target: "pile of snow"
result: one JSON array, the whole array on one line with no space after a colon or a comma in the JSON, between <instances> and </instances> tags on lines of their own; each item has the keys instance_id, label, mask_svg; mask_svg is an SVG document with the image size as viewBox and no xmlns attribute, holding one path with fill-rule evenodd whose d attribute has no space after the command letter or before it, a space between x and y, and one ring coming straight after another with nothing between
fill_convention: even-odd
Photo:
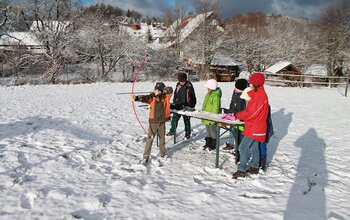
<instances>
[{"instance_id":1,"label":"pile of snow","mask_svg":"<svg viewBox=\"0 0 350 220\"><path fill-rule=\"evenodd\" d=\"M41 43L35 35L31 32L9 32L5 35L2 35L0 39L0 45L19 45L17 44L24 45L39 46L43 45Z\"/></svg>"},{"instance_id":2,"label":"pile of snow","mask_svg":"<svg viewBox=\"0 0 350 220\"><path fill-rule=\"evenodd\" d=\"M326 65L316 64L311 65L307 70L306 69L305 75L322 76L323 76L327 77L328 75L328 71Z\"/></svg>"},{"instance_id":3,"label":"pile of snow","mask_svg":"<svg viewBox=\"0 0 350 220\"><path fill-rule=\"evenodd\" d=\"M202 150L206 130L199 120L192 119L192 138L185 141L183 120L179 121L178 142L174 145L172 137L166 137L167 161L161 167L158 161L158 148L154 142L151 163L147 166L139 165L146 139L133 114L129 95L117 94L131 91L131 83L115 84L102 83L87 85L59 85L0 87L1 118L0 131L0 219L7 219L349 219L350 180L349 153L350 140L349 127L350 99L342 96L338 89L330 89L266 87L272 109L275 133L268 146L269 170L237 181L230 178L237 168L232 154L220 152L219 169L214 169L215 153ZM223 92L222 107L229 107L234 83L218 83ZM197 108L201 107L206 91L203 82L194 82L198 102ZM147 127L148 109L137 102L137 113L143 125ZM135 91L151 91L155 83L136 83ZM221 140L221 146L229 140L226 133ZM176 86L174 81L165 84ZM167 123L167 131L171 125Z\"/></svg>"}]
</instances>

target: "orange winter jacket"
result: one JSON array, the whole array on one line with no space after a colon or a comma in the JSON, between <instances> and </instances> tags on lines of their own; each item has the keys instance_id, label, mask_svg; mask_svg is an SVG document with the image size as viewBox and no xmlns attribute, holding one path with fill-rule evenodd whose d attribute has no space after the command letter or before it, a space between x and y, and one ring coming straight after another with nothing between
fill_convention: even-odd
<instances>
[{"instance_id":1,"label":"orange winter jacket","mask_svg":"<svg viewBox=\"0 0 350 220\"><path fill-rule=\"evenodd\" d=\"M149 122L152 123L159 123L164 122L170 120L170 100L172 96L173 89L171 87L167 87L165 88L164 89L164 93L159 96L154 96L156 95L152 92L151 94L138 96L136 97L135 101L140 101L146 103L150 105Z\"/></svg>"}]
</instances>

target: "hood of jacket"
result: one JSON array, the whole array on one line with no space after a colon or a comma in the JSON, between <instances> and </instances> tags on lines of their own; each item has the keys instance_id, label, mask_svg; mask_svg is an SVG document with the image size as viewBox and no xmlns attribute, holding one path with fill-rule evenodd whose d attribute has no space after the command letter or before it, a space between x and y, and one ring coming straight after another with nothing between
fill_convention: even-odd
<instances>
[{"instance_id":1,"label":"hood of jacket","mask_svg":"<svg viewBox=\"0 0 350 220\"><path fill-rule=\"evenodd\" d=\"M218 95L221 99L222 95L222 92L220 88L221 87L217 87L217 89L211 92L213 95Z\"/></svg>"}]
</instances>

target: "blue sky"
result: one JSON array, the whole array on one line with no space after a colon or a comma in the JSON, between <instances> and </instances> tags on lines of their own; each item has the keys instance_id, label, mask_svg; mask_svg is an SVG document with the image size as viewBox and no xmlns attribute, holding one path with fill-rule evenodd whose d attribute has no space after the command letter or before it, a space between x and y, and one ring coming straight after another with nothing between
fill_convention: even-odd
<instances>
[{"instance_id":1,"label":"blue sky","mask_svg":"<svg viewBox=\"0 0 350 220\"><path fill-rule=\"evenodd\" d=\"M254 12L258 11L267 13L278 14L283 14L296 17L304 17L313 19L317 17L320 11L332 3L332 0L221 0L220 15L224 18L234 15L249 12ZM151 17L154 16L162 16L162 9L174 5L176 0L80 0L80 2L86 5L97 3L95 2L113 5L117 6L125 10L130 9L136 10L143 14Z\"/></svg>"}]
</instances>

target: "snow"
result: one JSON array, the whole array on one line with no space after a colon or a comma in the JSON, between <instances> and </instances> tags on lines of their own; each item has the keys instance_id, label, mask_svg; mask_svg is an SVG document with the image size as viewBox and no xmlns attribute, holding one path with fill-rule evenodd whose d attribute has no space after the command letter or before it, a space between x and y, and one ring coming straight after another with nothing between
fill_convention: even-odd
<instances>
[{"instance_id":1,"label":"snow","mask_svg":"<svg viewBox=\"0 0 350 220\"><path fill-rule=\"evenodd\" d=\"M149 30L151 34L153 39L158 39L163 36L163 32L165 32L159 27L153 27L153 25L148 25L144 23L141 23L140 28L139 30L134 30L128 26L122 25L119 26L121 30L126 31L129 35L133 37L137 37L141 38L146 39L146 37Z\"/></svg>"},{"instance_id":2,"label":"snow","mask_svg":"<svg viewBox=\"0 0 350 220\"><path fill-rule=\"evenodd\" d=\"M0 39L0 45L15 45L19 44L23 45L40 46L42 45L35 35L31 32L8 32L7 35L2 35Z\"/></svg>"},{"instance_id":3,"label":"snow","mask_svg":"<svg viewBox=\"0 0 350 220\"><path fill-rule=\"evenodd\" d=\"M328 76L328 71L326 65L318 64L314 64L312 65L306 70L305 75L309 75L322 76Z\"/></svg>"},{"instance_id":4,"label":"snow","mask_svg":"<svg viewBox=\"0 0 350 220\"><path fill-rule=\"evenodd\" d=\"M48 30L47 29L55 33L64 32L71 24L71 22L67 21L60 21L50 20L47 20L43 21L33 21L32 25L30 26L30 30L35 32L36 31L40 31L44 29ZM44 28L43 27L44 25Z\"/></svg>"},{"instance_id":5,"label":"snow","mask_svg":"<svg viewBox=\"0 0 350 220\"><path fill-rule=\"evenodd\" d=\"M212 62L211 60L211 65L216 66L238 66L243 64L241 63L240 63L233 59L219 52L216 52L213 57ZM205 63L203 59L199 58L194 58L192 62L195 64L203 64Z\"/></svg>"},{"instance_id":6,"label":"snow","mask_svg":"<svg viewBox=\"0 0 350 220\"><path fill-rule=\"evenodd\" d=\"M291 63L288 61L280 61L266 69L265 72L276 74L276 73L284 68L286 68L288 66L292 64L293 63Z\"/></svg>"},{"instance_id":7,"label":"snow","mask_svg":"<svg viewBox=\"0 0 350 220\"><path fill-rule=\"evenodd\" d=\"M181 43L197 28L209 17L213 14L213 11L212 11L204 13L200 14L199 14L193 17L185 18L189 21L188 22L185 26L181 28L179 35L179 43ZM182 25L182 19L178 19L164 32L163 36L176 36L176 32L179 26ZM155 41L151 47L152 48L157 49L161 49L172 46L175 42L176 41L172 41L165 43L159 43L159 41ZM217 29L222 32L225 30L219 26L217 21L213 20L212 23L213 25L217 25Z\"/></svg>"},{"instance_id":8,"label":"snow","mask_svg":"<svg viewBox=\"0 0 350 220\"><path fill-rule=\"evenodd\" d=\"M131 83L96 83L98 84L0 87L1 118L0 131L0 219L275 219L349 219L350 180L349 153L350 140L349 125L350 98L342 95L343 89L331 88L304 88L266 87L271 106L275 133L268 145L268 156L269 166L267 172L237 180L230 178L237 168L230 153L220 152L219 169L215 169L215 152L203 151L205 129L198 119L192 119L193 137L189 140L184 139L184 124L180 119L178 143L174 144L172 137L166 137L167 159L163 166L159 167L158 150L154 143L151 162L148 166L139 165L146 139L132 112L130 96L117 93L131 91ZM229 107L234 83L219 83L223 93L222 107ZM199 109L206 93L204 82L194 82ZM137 113L143 125L147 126L148 109L137 103ZM134 91L151 91L155 83L147 82L143 83L137 82ZM229 139L224 135L221 145ZM176 82L165 82L174 87ZM167 123L167 131L171 125Z\"/></svg>"}]
</instances>

